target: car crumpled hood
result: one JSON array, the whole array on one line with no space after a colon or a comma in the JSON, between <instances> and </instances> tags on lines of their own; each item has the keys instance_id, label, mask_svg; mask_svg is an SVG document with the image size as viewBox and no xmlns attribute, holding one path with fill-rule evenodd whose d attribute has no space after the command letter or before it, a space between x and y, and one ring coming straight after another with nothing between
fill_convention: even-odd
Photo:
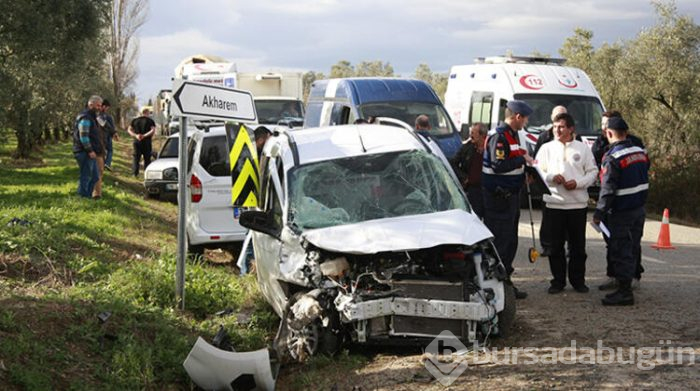
<instances>
[{"instance_id":1,"label":"car crumpled hood","mask_svg":"<svg viewBox=\"0 0 700 391\"><path fill-rule=\"evenodd\" d=\"M451 210L447 211L418 215L381 219L352 224L310 230L303 232L301 236L316 247L330 251L354 254L373 254L382 252L408 251L450 244L470 246L493 236L484 224L480 221L476 215L462 210Z\"/></svg>"}]
</instances>

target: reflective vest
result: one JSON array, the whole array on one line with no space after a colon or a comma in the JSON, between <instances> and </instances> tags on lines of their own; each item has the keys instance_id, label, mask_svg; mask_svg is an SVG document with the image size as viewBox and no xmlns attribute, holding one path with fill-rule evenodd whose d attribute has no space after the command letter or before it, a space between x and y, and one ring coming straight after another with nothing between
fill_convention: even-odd
<instances>
[{"instance_id":1,"label":"reflective vest","mask_svg":"<svg viewBox=\"0 0 700 391\"><path fill-rule=\"evenodd\" d=\"M493 191L500 187L505 190L515 191L519 191L524 181L524 170L526 150L520 145L518 134L506 124L502 126L490 131L487 136L483 158L482 179L483 186L488 190Z\"/></svg>"}]
</instances>

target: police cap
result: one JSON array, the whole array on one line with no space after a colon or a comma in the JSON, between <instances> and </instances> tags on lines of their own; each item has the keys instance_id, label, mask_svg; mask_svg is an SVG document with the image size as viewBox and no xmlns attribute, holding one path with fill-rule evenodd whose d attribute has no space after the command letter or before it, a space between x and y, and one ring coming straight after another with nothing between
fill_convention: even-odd
<instances>
[{"instance_id":1,"label":"police cap","mask_svg":"<svg viewBox=\"0 0 700 391\"><path fill-rule=\"evenodd\" d=\"M610 119L609 117L607 124L607 128L620 131L626 131L629 129L627 124L622 117L611 117Z\"/></svg>"},{"instance_id":2,"label":"police cap","mask_svg":"<svg viewBox=\"0 0 700 391\"><path fill-rule=\"evenodd\" d=\"M526 117L532 114L533 110L530 105L523 101L519 100L511 100L506 103L507 108L514 113L520 114Z\"/></svg>"}]
</instances>

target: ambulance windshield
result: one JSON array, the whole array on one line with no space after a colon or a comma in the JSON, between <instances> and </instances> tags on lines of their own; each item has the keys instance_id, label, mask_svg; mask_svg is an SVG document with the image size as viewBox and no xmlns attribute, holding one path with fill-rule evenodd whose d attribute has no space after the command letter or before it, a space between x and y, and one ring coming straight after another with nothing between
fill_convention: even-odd
<instances>
[{"instance_id":1,"label":"ambulance windshield","mask_svg":"<svg viewBox=\"0 0 700 391\"><path fill-rule=\"evenodd\" d=\"M575 130L578 135L585 136L594 136L600 134L600 126L603 109L601 104L597 97L568 95L542 94L516 94L514 99L525 100L534 110L528 121L527 131L531 133L537 134L546 129L551 123L551 112L554 107L561 105L567 108L569 114L573 115L575 122Z\"/></svg>"}]
</instances>

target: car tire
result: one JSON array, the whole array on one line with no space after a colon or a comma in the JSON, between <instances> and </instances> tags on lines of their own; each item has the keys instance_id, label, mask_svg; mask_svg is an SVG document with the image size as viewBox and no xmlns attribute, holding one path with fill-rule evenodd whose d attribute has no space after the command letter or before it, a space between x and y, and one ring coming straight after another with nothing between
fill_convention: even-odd
<instances>
[{"instance_id":1,"label":"car tire","mask_svg":"<svg viewBox=\"0 0 700 391\"><path fill-rule=\"evenodd\" d=\"M278 332L273 345L282 362L304 362L308 357L320 354L329 355L335 355L339 350L343 340L342 335L338 332L332 331L339 328L339 319L338 315L332 316L328 326L324 327L321 322L320 318L315 320L301 330L292 329L289 324L290 316L293 316L290 310L293 304L308 292L297 292L289 300L279 327ZM298 348L303 345L302 351L295 350L295 346Z\"/></svg>"},{"instance_id":2,"label":"car tire","mask_svg":"<svg viewBox=\"0 0 700 391\"><path fill-rule=\"evenodd\" d=\"M191 244L188 237L187 238L187 254L192 256L194 258L199 258L203 256L204 254L204 246L200 245L195 245Z\"/></svg>"},{"instance_id":3,"label":"car tire","mask_svg":"<svg viewBox=\"0 0 700 391\"><path fill-rule=\"evenodd\" d=\"M502 338L510 336L515 322L516 304L515 290L512 284L504 282L504 309L498 313L498 331L497 335Z\"/></svg>"}]
</instances>

